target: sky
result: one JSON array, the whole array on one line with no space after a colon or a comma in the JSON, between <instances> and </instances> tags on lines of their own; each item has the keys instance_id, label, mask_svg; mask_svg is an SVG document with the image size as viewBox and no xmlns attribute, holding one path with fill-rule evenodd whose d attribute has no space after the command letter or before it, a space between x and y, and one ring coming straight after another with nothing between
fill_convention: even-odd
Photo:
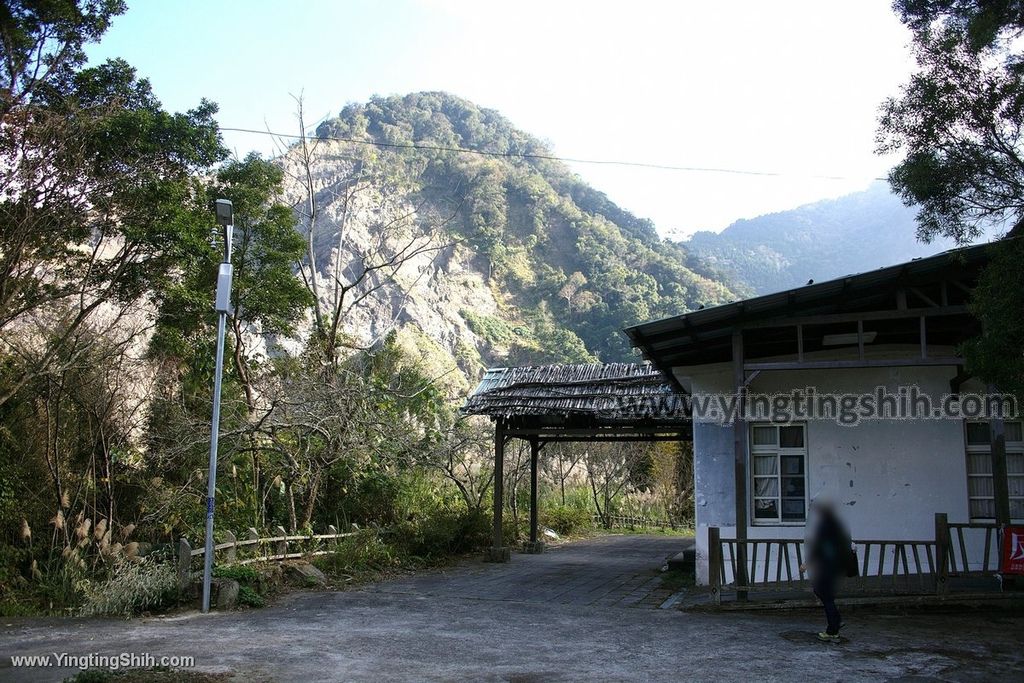
<instances>
[{"instance_id":1,"label":"sky","mask_svg":"<svg viewBox=\"0 0 1024 683\"><path fill-rule=\"evenodd\" d=\"M912 70L909 34L892 12L890 0L734 2L603 1L342 0L129 0L129 9L89 53L92 62L122 56L149 80L166 108L179 111L193 107L204 97L218 103L221 126L295 133L295 95L303 94L308 120L335 116L347 102L424 90L444 90L501 112L515 125L546 141L558 156L766 173L779 175L668 170L578 163L569 164L579 175L626 209L653 220L663 235L683 236L698 230L721 230L732 222L863 189L899 161L874 154L877 111L884 98L895 95ZM240 157L253 150L272 155L275 146L268 136L225 132L224 141Z\"/></svg>"}]
</instances>

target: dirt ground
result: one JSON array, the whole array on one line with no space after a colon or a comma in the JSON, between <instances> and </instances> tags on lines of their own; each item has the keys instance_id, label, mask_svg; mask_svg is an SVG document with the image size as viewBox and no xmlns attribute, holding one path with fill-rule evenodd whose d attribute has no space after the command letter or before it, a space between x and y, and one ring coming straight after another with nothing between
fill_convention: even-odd
<instances>
[{"instance_id":1,"label":"dirt ground","mask_svg":"<svg viewBox=\"0 0 1024 683\"><path fill-rule=\"evenodd\" d=\"M7 619L0 621L0 681L58 681L76 672L73 667L14 667L11 656L72 654L194 656L194 671L225 674L239 681L432 681L669 680L962 681L1020 680L1024 662L1024 618L999 614L882 614L859 610L846 615L843 644L821 644L813 636L822 626L822 616L813 611L708 614L678 611L657 580L658 568L684 541L676 536L606 536L560 547L542 555L515 555L508 565L469 563L458 568L379 583L348 592L294 593L268 608L203 615L194 612L128 621L89 619Z\"/></svg>"}]
</instances>

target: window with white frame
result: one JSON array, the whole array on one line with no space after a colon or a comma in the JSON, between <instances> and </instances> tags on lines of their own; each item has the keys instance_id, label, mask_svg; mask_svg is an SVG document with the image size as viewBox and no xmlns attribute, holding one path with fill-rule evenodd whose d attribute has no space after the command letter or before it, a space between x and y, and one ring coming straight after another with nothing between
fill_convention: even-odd
<instances>
[{"instance_id":1,"label":"window with white frame","mask_svg":"<svg viewBox=\"0 0 1024 683\"><path fill-rule=\"evenodd\" d=\"M967 422L965 426L966 438L969 509L971 520L992 520L996 516L990 427L988 422ZM1013 520L1024 520L1024 436L1021 422L1004 422L1010 515Z\"/></svg>"},{"instance_id":2,"label":"window with white frame","mask_svg":"<svg viewBox=\"0 0 1024 683\"><path fill-rule=\"evenodd\" d=\"M807 453L804 425L787 425L755 424L751 426L750 443L752 486L753 524L802 523L806 521L807 502L806 497L806 467Z\"/></svg>"}]
</instances>

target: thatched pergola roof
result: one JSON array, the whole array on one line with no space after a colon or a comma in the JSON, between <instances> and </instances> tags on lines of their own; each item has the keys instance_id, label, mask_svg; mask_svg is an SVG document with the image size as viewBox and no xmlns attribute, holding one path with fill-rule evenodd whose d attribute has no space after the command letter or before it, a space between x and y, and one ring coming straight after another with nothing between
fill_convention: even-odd
<instances>
[{"instance_id":1,"label":"thatched pergola roof","mask_svg":"<svg viewBox=\"0 0 1024 683\"><path fill-rule=\"evenodd\" d=\"M567 364L489 369L460 410L463 414L488 416L498 418L557 416L594 418L604 422L637 421L677 421L687 419L685 401L675 391L662 374L650 364L610 363L606 364Z\"/></svg>"}]
</instances>

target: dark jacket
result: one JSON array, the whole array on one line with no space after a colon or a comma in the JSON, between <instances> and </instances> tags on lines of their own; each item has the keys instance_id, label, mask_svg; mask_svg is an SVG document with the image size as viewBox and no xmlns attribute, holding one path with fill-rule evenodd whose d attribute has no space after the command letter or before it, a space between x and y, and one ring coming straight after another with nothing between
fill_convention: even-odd
<instances>
[{"instance_id":1,"label":"dark jacket","mask_svg":"<svg viewBox=\"0 0 1024 683\"><path fill-rule=\"evenodd\" d=\"M809 558L810 563L819 577L832 579L846 574L847 558L850 552L850 536L836 515L826 511L822 516L811 539Z\"/></svg>"}]
</instances>

